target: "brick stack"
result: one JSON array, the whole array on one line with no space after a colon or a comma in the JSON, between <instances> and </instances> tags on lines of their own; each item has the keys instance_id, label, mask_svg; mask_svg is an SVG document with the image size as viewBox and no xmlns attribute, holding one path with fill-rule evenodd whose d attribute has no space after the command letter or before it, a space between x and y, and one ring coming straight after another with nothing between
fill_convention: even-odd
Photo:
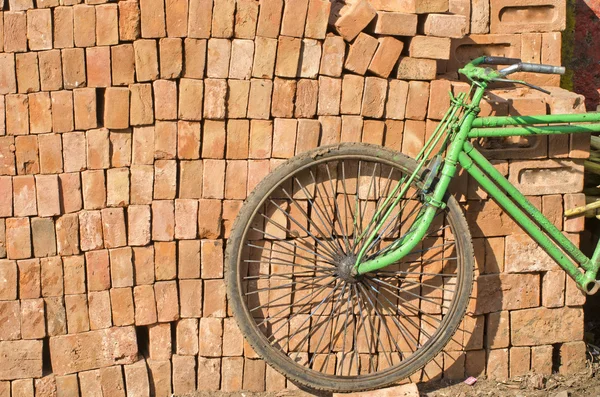
<instances>
[{"instance_id":1,"label":"brick stack","mask_svg":"<svg viewBox=\"0 0 600 397\"><path fill-rule=\"evenodd\" d=\"M560 63L560 29L564 28L564 0L523 1L501 0L433 0L425 2L385 0L334 2L323 0L149 0L107 3L103 0L37 0L9 0L0 16L0 159L0 373L0 396L89 395L165 395L196 390L279 390L293 385L261 361L244 341L226 305L222 254L234 219L246 196L269 171L293 155L321 145L345 141L377 143L414 156L441 118L449 103L447 91L464 92L466 84L435 77L456 77L456 67L474 55L486 54L519 57L532 62ZM521 375L531 369L548 374L555 368L567 374L580 368L584 358L582 296L565 276L465 175L455 185L468 212L477 254L478 286L470 313L448 350L422 372L422 380L440 377L455 378L485 373L498 378ZM585 140L559 137L482 142L483 151L575 242L583 226L580 220L562 221L562 209L582 203L582 161L588 150ZM491 93L483 114L531 114L580 111L581 98L555 88L556 98L521 90ZM557 85L558 79L544 77L546 85Z\"/></svg>"}]
</instances>

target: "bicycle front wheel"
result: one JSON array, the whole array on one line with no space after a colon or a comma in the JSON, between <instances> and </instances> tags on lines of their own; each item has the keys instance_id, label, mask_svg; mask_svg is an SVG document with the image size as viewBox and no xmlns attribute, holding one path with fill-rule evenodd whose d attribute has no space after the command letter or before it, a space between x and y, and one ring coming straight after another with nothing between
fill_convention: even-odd
<instances>
[{"instance_id":1,"label":"bicycle front wheel","mask_svg":"<svg viewBox=\"0 0 600 397\"><path fill-rule=\"evenodd\" d=\"M257 186L239 213L227 245L227 283L229 303L240 328L249 343L264 360L291 380L316 389L335 391L356 391L384 387L409 376L423 367L438 354L453 336L464 315L472 289L474 260L470 234L463 214L453 197L449 198L445 209L438 212L426 236L410 255L384 269L363 275L355 275L352 271L357 255L378 223L375 215L415 169L417 162L405 156L374 145L358 144L343 144L317 149L294 158L275 170ZM421 178L417 177L367 247L365 258L373 258L390 250L409 233L423 207Z\"/></svg>"}]
</instances>

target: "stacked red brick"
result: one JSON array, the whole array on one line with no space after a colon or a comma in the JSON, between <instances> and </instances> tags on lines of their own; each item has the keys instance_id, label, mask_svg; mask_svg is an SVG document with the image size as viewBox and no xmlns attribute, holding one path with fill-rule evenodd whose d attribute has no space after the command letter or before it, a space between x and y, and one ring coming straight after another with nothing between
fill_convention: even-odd
<instances>
[{"instance_id":1,"label":"stacked red brick","mask_svg":"<svg viewBox=\"0 0 600 397\"><path fill-rule=\"evenodd\" d=\"M454 76L457 65L480 53L521 57L532 62L559 63L560 29L564 27L564 1L536 1L559 18L525 25L511 12L501 19L500 11L517 3L492 0L490 13L487 1L412 1L380 0L334 3L324 0L194 0L88 1L28 0L9 0L9 11L0 12L0 146L0 259L0 369L0 395L78 395L79 389L104 395L185 393L192 390L276 390L293 386L256 356L242 338L227 308L223 280L223 249L233 221L246 196L269 171L293 155L321 145L347 141L378 143L414 156L439 121L449 103L447 91L463 92L465 84L435 79L438 74ZM532 369L546 374L552 370L553 349L559 349L563 373L578 370L584 357L582 297L555 266L464 176L456 181L473 227L478 263L478 295L470 315L448 349L421 373L422 379L487 374L493 377L517 376ZM562 209L582 202L582 159L587 153L586 142L562 137L484 143L485 152L574 241L582 227L580 220L562 221ZM521 91L493 94L484 114L517 114L579 111L580 98L557 89L557 99ZM560 178L560 185L547 186L548 178Z\"/></svg>"}]
</instances>

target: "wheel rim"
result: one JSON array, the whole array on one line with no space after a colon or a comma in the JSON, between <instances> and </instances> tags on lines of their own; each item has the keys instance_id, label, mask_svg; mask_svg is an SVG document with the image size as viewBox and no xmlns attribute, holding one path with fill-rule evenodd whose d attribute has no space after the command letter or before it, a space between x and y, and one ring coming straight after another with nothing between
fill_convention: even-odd
<instances>
[{"instance_id":1,"label":"wheel rim","mask_svg":"<svg viewBox=\"0 0 600 397\"><path fill-rule=\"evenodd\" d=\"M295 364L295 368L317 378L335 380L370 380L406 369L423 355L445 330L446 319L454 312L461 279L458 250L446 212L439 212L423 244L400 262L380 271L357 277L351 273L359 248L374 225L369 220L406 171L394 163L361 155L351 159L345 156L310 163L276 185L255 210L251 222L244 232L237 258L237 281L245 314L252 322L256 333L262 337L262 354ZM417 187L411 188L388 223L369 247L367 258L373 257L389 249L391 241L406 234L422 206Z\"/></svg>"}]
</instances>

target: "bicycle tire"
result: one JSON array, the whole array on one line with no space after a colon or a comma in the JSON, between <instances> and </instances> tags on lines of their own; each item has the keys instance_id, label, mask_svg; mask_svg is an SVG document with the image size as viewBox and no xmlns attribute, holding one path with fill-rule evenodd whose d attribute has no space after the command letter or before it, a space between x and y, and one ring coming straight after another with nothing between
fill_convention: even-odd
<instances>
[{"instance_id":1,"label":"bicycle tire","mask_svg":"<svg viewBox=\"0 0 600 397\"><path fill-rule=\"evenodd\" d=\"M360 161L377 162L390 167L395 167L406 173L411 173L417 166L416 161L404 155L376 145L345 143L316 149L294 157L277 168L257 185L244 204L235 221L227 245L225 261L228 302L241 331L250 345L268 364L291 380L308 387L319 390L346 392L369 390L388 386L417 372L438 355L448 343L458 328L466 311L473 286L474 257L470 233L463 212L453 196L448 197L445 215L455 243L457 252L456 267L456 293L445 313L441 313L439 327L426 343L405 362L364 376L359 374L344 376L323 373L294 362L282 349L272 345L266 335L259 327L248 306L248 297L243 279L244 257L244 244L257 214L277 189L281 189L283 183L301 171L320 164L354 158L365 159ZM389 318L382 316L379 324L383 324ZM367 323L362 319L363 328L367 328ZM362 313L362 303L357 299L360 308ZM360 326L357 319L354 329ZM353 353L358 357L358 349Z\"/></svg>"}]
</instances>

